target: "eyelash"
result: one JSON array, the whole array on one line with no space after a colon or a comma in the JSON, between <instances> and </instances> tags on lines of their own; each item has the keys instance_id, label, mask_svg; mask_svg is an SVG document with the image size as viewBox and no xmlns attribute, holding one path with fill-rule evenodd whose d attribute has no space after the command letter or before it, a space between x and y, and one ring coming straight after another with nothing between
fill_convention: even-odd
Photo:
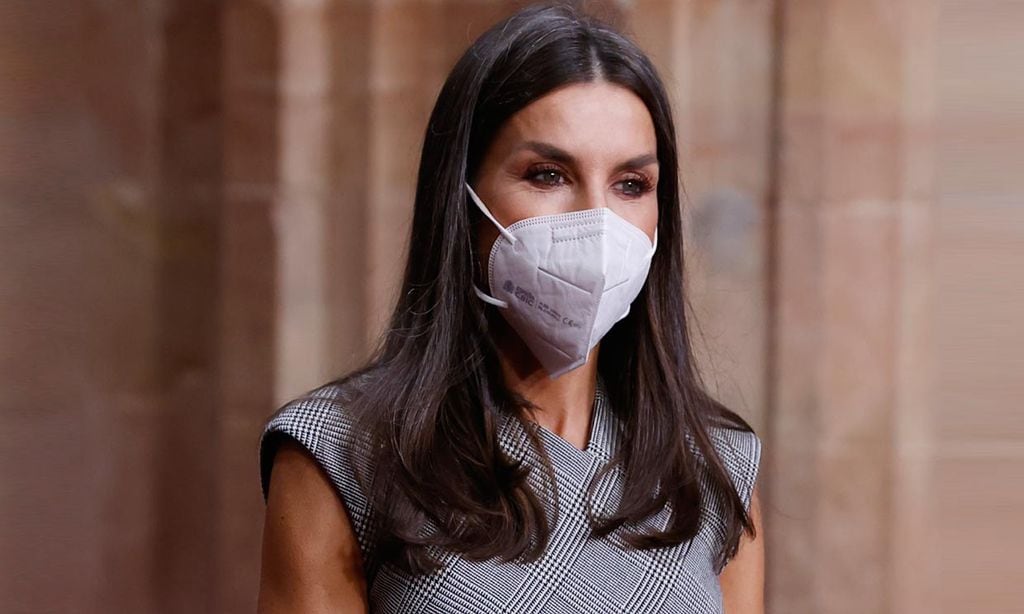
<instances>
[{"instance_id":1,"label":"eyelash","mask_svg":"<svg viewBox=\"0 0 1024 614\"><path fill-rule=\"evenodd\" d=\"M548 182L536 180L537 176L546 173L556 173L564 179L564 174L559 167L548 165L539 165L530 167L524 178L535 184L545 187L553 187L561 184L553 184ZM636 173L617 183L630 182L634 182L639 184L639 191L635 193L623 193L630 198L637 198L646 194L656 188L653 182L647 175L640 173Z\"/></svg>"}]
</instances>

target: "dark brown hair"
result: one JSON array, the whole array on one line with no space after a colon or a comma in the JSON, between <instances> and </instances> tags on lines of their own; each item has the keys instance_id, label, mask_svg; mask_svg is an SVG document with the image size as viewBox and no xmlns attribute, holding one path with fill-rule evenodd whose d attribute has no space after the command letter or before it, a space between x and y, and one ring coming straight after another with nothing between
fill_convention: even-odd
<instances>
[{"instance_id":1,"label":"dark brown hair","mask_svg":"<svg viewBox=\"0 0 1024 614\"><path fill-rule=\"evenodd\" d=\"M606 536L620 526L633 525L671 505L672 513L665 532L625 532L625 540L636 549L676 545L697 535L703 498L697 477L702 472L724 518L725 543L715 562L718 569L735 554L742 530L755 531L708 432L713 425L751 431L749 424L706 394L695 367L687 325L688 306L684 294L683 240L675 130L665 88L646 55L620 32L566 5L529 7L496 24L471 45L453 69L439 94L426 130L418 178L408 258L398 303L374 356L365 367L334 382L348 389L346 412L353 412L359 428L372 441L374 482L366 486L381 524L383 558L415 572L432 570L437 562L427 553L430 545L451 549L471 559L533 560L543 552L550 532L544 504L525 479L529 468L502 454L496 429L500 417L509 412L522 421L529 402L505 387L484 304L474 298L471 284L478 273L474 236L476 213L468 203L464 182L472 179L496 131L516 112L558 87L601 79L633 91L648 108L656 131L660 176L657 188L659 245L647 281L628 314L602 340L598 366L611 406L626 426L619 454L591 483L591 488L619 462L624 470L624 491L618 509L608 517L591 517L595 536ZM427 520L440 529L427 537L420 533ZM549 461L545 460L550 488L556 491Z\"/></svg>"}]
</instances>

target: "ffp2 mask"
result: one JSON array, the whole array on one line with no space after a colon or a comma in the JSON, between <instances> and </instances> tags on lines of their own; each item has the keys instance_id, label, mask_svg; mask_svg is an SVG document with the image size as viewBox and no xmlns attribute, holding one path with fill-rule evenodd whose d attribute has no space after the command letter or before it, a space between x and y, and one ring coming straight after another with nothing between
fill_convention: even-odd
<instances>
[{"instance_id":1,"label":"ffp2 mask","mask_svg":"<svg viewBox=\"0 0 1024 614\"><path fill-rule=\"evenodd\" d=\"M474 285L474 291L480 299L499 308L508 323L519 335L550 376L554 378L585 364L590 351L616 323L627 315L631 304L643 287L657 243L657 229L652 244L646 233L606 207L526 218L504 228L496 219L467 182L466 187L474 203L500 231L488 257L488 281L491 293L487 294Z\"/></svg>"}]
</instances>

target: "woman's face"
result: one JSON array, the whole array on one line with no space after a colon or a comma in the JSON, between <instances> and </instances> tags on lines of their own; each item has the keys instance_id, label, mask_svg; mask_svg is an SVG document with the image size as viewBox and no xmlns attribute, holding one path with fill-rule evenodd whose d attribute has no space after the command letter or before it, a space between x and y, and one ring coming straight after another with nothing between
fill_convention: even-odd
<instances>
[{"instance_id":1,"label":"woman's face","mask_svg":"<svg viewBox=\"0 0 1024 614\"><path fill-rule=\"evenodd\" d=\"M483 159L473 188L498 221L505 227L529 217L606 207L644 231L652 242L658 218L657 191L658 177L657 144L653 122L642 100L628 89L602 81L570 85L556 90L530 104L511 117L499 130ZM483 218L479 228L478 247L483 271L491 248L499 233L492 223Z\"/></svg>"}]
</instances>

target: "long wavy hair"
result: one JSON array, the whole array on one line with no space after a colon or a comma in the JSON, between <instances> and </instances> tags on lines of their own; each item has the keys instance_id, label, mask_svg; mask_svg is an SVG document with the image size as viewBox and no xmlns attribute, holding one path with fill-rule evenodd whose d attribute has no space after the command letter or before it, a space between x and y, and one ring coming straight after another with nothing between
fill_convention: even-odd
<instances>
[{"instance_id":1,"label":"long wavy hair","mask_svg":"<svg viewBox=\"0 0 1024 614\"><path fill-rule=\"evenodd\" d=\"M711 440L711 426L753 430L742 418L713 399L700 383L688 334L677 152L674 124L665 89L652 64L639 47L614 28L566 5L529 6L497 24L477 39L455 65L438 96L426 129L418 176L408 257L398 302L377 348L365 367L331 382L345 387L346 406L361 433L371 440L373 481L366 485L383 535L378 555L412 572L427 572L439 565L429 548L436 545L471 559L534 560L544 552L550 529L542 493L533 492L526 478L531 468L502 453L496 428L509 413L525 423L529 402L505 386L485 304L475 298L471 284L479 273L475 237L479 214L468 201L464 182L471 181L495 133L513 114L559 87L601 79L634 92L647 107L655 126L660 174L657 188L659 245L645 285L628 314L603 338L597 366L610 405L625 427L618 456L595 477L588 491L618 464L623 472L624 488L618 509L604 518L590 514L593 535L601 537L623 527L623 540L636 549L676 545L694 537L700 528L702 494L697 475L705 471L708 495L716 498L726 527L724 544L716 559L717 570L735 554L742 531L755 529ZM669 504L672 513L664 531L627 531ZM526 429L544 462L550 493L558 493L550 463L534 431ZM422 529L429 521L438 529L425 536Z\"/></svg>"}]
</instances>

